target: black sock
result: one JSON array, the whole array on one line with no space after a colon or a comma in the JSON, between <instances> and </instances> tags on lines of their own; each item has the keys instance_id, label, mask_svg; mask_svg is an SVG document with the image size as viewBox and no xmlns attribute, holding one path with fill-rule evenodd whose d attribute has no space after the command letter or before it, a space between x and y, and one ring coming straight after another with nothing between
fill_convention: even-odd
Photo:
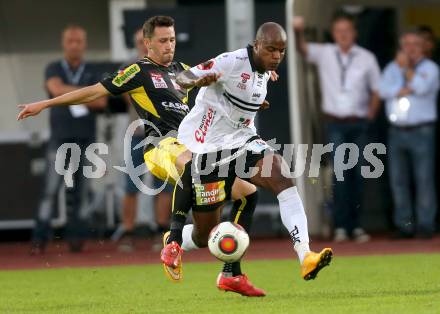
<instances>
[{"instance_id":1,"label":"black sock","mask_svg":"<svg viewBox=\"0 0 440 314\"><path fill-rule=\"evenodd\" d=\"M223 269L222 271L224 276L226 277L230 277L237 276L242 274L241 269L241 265L240 261L236 261L238 262L228 263L224 263Z\"/></svg>"},{"instance_id":2,"label":"black sock","mask_svg":"<svg viewBox=\"0 0 440 314\"><path fill-rule=\"evenodd\" d=\"M168 239L167 243L174 241L181 245L183 240L182 239L182 231L185 224L186 219L193 202L192 188L191 161L185 165L185 168L180 178L181 188L177 182L174 189L172 205L173 204L171 220L170 227L170 235Z\"/></svg>"},{"instance_id":3,"label":"black sock","mask_svg":"<svg viewBox=\"0 0 440 314\"><path fill-rule=\"evenodd\" d=\"M234 201L232 209L230 213L229 220L239 224L245 229L247 233L250 233L252 222L253 216L258 200L258 191L254 192L241 199Z\"/></svg>"},{"instance_id":4,"label":"black sock","mask_svg":"<svg viewBox=\"0 0 440 314\"><path fill-rule=\"evenodd\" d=\"M230 221L240 224L249 234L251 228L253 215L258 201L258 191L257 191L239 200L236 200L233 205L230 215ZM225 263L222 271L225 277L237 276L242 274L240 261L232 263Z\"/></svg>"}]
</instances>

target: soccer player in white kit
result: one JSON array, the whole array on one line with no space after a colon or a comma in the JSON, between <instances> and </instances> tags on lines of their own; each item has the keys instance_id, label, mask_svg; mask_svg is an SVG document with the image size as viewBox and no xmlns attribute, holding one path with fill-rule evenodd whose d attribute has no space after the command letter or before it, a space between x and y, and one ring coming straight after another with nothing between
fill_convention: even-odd
<instances>
[{"instance_id":1,"label":"soccer player in white kit","mask_svg":"<svg viewBox=\"0 0 440 314\"><path fill-rule=\"evenodd\" d=\"M217 224L220 211L234 178L240 177L260 187L267 189L276 195L279 202L281 218L290 235L301 264L301 275L305 280L314 279L319 271L330 263L332 256L332 250L327 248L318 253L310 252L307 220L302 201L292 179L282 175L282 167L288 167L282 157L257 135L254 123L255 116L267 93L267 83L270 77L269 71L275 71L284 57L286 46L286 33L278 23L269 22L260 26L253 46L222 54L217 57L181 73L177 78L177 83L183 87L203 86L198 94L194 108L182 121L179 128L178 141L193 153L192 182L180 181L185 185L194 186L195 207L193 206L194 225L188 225L183 228L182 247L175 241L169 241L162 252L162 261L170 267L176 266L180 267L182 250L186 251L207 245L208 231ZM234 171L241 158L246 168L253 167L250 177ZM226 179L220 173L219 167L229 164ZM200 168L213 166L214 170L206 174L201 174ZM223 278L220 273L217 284L221 289L222 281L228 282L229 278ZM202 208L203 215L194 216L194 212L198 206ZM206 199L206 195L213 196Z\"/></svg>"}]
</instances>

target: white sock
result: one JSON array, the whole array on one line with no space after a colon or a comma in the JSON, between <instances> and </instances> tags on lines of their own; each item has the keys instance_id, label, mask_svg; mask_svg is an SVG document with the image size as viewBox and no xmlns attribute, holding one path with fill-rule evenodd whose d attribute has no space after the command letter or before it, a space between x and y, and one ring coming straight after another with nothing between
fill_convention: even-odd
<instances>
[{"instance_id":1,"label":"white sock","mask_svg":"<svg viewBox=\"0 0 440 314\"><path fill-rule=\"evenodd\" d=\"M283 191L277 195L279 203L281 219L284 226L286 227L293 242L294 248L298 255L301 265L306 253L310 252L307 220L301 198L298 193L297 188L294 186Z\"/></svg>"},{"instance_id":2,"label":"white sock","mask_svg":"<svg viewBox=\"0 0 440 314\"><path fill-rule=\"evenodd\" d=\"M185 251L189 251L199 249L199 248L194 242L192 238L192 233L194 226L193 224L188 224L184 226L182 233L182 244L181 248Z\"/></svg>"}]
</instances>

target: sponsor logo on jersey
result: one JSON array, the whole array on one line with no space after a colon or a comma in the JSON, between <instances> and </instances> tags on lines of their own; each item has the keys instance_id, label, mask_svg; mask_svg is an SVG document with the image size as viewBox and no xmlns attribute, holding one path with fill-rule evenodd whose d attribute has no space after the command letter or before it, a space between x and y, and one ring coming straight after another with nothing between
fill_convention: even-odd
<instances>
[{"instance_id":1,"label":"sponsor logo on jersey","mask_svg":"<svg viewBox=\"0 0 440 314\"><path fill-rule=\"evenodd\" d=\"M198 69L203 70L209 70L213 67L214 63L214 60L212 59L210 60L209 60L198 65L197 66Z\"/></svg>"},{"instance_id":2,"label":"sponsor logo on jersey","mask_svg":"<svg viewBox=\"0 0 440 314\"><path fill-rule=\"evenodd\" d=\"M134 64L130 66L118 72L118 73L114 78L112 81L113 85L120 87L124 84L131 80L136 74L136 73L140 72L140 68L138 64Z\"/></svg>"},{"instance_id":3,"label":"sponsor logo on jersey","mask_svg":"<svg viewBox=\"0 0 440 314\"><path fill-rule=\"evenodd\" d=\"M194 184L195 197L196 201L196 205L211 205L225 200L226 196L225 187L225 180L216 182L203 184Z\"/></svg>"},{"instance_id":4,"label":"sponsor logo on jersey","mask_svg":"<svg viewBox=\"0 0 440 314\"><path fill-rule=\"evenodd\" d=\"M150 76L152 80L153 84L155 88L168 88L167 84L164 79L162 74L157 72L150 72Z\"/></svg>"},{"instance_id":5,"label":"sponsor logo on jersey","mask_svg":"<svg viewBox=\"0 0 440 314\"><path fill-rule=\"evenodd\" d=\"M261 95L261 93L253 93L252 98L259 98Z\"/></svg>"},{"instance_id":6,"label":"sponsor logo on jersey","mask_svg":"<svg viewBox=\"0 0 440 314\"><path fill-rule=\"evenodd\" d=\"M243 73L241 74L242 82L242 83L246 83L248 79L249 80L250 79L250 75L247 73Z\"/></svg>"},{"instance_id":7,"label":"sponsor logo on jersey","mask_svg":"<svg viewBox=\"0 0 440 314\"><path fill-rule=\"evenodd\" d=\"M176 102L170 102L164 101L160 104L162 104L162 106L168 109L173 109L182 110L186 112L189 112L189 106L186 104L184 104Z\"/></svg>"},{"instance_id":8,"label":"sponsor logo on jersey","mask_svg":"<svg viewBox=\"0 0 440 314\"><path fill-rule=\"evenodd\" d=\"M216 111L215 111L210 107L207 112L203 115L201 122L199 126L195 131L194 135L197 142L204 143L205 138L210 126L211 126L215 116Z\"/></svg>"}]
</instances>

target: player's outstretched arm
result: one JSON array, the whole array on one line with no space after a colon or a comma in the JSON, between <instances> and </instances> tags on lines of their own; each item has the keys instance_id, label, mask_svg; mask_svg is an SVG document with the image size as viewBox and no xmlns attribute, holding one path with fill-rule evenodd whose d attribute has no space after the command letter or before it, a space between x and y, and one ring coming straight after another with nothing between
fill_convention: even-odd
<instances>
[{"instance_id":1,"label":"player's outstretched arm","mask_svg":"<svg viewBox=\"0 0 440 314\"><path fill-rule=\"evenodd\" d=\"M177 84L179 84L182 88L187 89L189 89L195 87L199 87L208 86L217 81L221 76L221 74L211 73L208 74L200 77L197 76L189 70L185 70L178 75L176 79Z\"/></svg>"},{"instance_id":2,"label":"player's outstretched arm","mask_svg":"<svg viewBox=\"0 0 440 314\"><path fill-rule=\"evenodd\" d=\"M110 94L106 88L100 83L82 88L59 96L51 99L41 101L28 104L22 104L17 106L22 110L18 115L17 120L21 120L28 117L37 115L43 110L51 107L63 105L67 105L87 103L91 102L101 97L106 96Z\"/></svg>"}]
</instances>

